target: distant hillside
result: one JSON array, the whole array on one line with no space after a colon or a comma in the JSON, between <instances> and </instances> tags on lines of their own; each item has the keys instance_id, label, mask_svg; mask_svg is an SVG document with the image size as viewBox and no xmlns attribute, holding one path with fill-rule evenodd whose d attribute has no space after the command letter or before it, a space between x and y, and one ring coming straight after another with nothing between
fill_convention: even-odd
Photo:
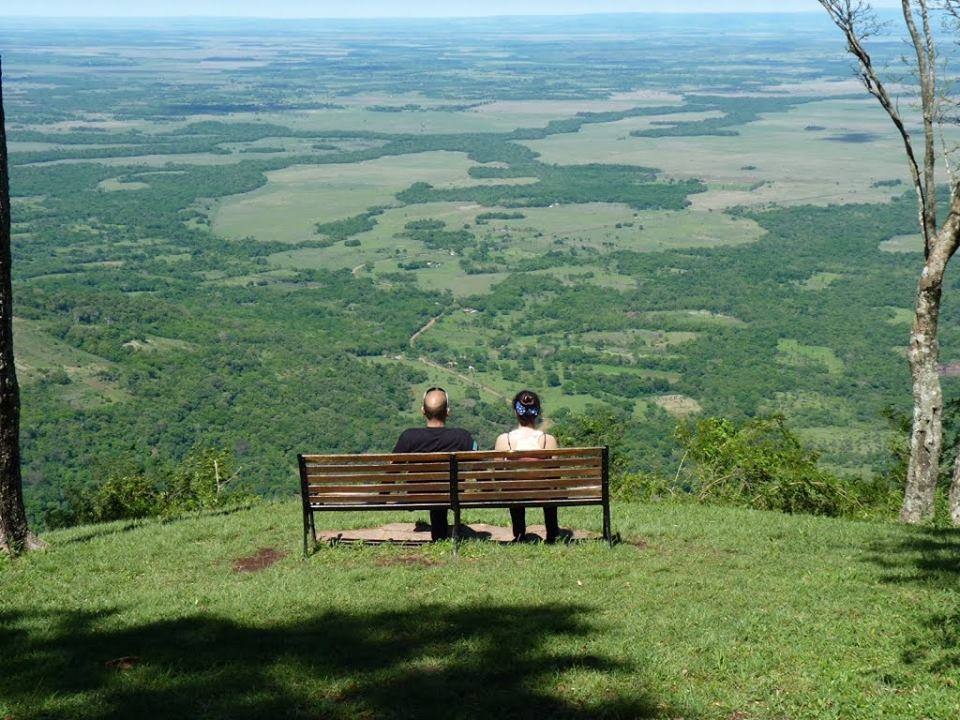
<instances>
[{"instance_id":1,"label":"distant hillside","mask_svg":"<svg viewBox=\"0 0 960 720\"><path fill-rule=\"evenodd\" d=\"M165 523L151 522L80 527L46 534L50 547L14 563L0 561L0 717L24 720L46 717L87 719L126 718L484 718L955 718L960 710L960 658L957 654L960 533L697 506L614 504L614 525L627 542L610 550L603 545L507 547L471 542L454 559L447 544L419 548L369 547L323 548L305 562L300 558L299 504L289 501ZM415 516L331 515L317 518L326 527L358 526ZM562 511L562 524L598 530L598 512ZM483 517L504 524L506 512Z\"/></svg>"}]
</instances>

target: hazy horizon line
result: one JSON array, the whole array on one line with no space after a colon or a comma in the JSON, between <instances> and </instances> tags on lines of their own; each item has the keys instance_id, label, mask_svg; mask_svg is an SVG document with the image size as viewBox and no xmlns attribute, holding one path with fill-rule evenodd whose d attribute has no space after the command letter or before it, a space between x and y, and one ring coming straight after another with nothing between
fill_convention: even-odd
<instances>
[{"instance_id":1,"label":"hazy horizon line","mask_svg":"<svg viewBox=\"0 0 960 720\"><path fill-rule=\"evenodd\" d=\"M304 15L224 15L208 14L155 15L114 15L100 14L78 15L46 15L6 14L0 11L0 18L24 20L170 20L187 19L234 20L441 20L470 20L519 17L556 18L630 16L669 16L712 15L745 16L822 15L822 11L814 9L792 9L773 11L734 10L664 10L585 12L557 12L553 13L531 12L481 14L471 15L392 15L370 16ZM882 7L876 9L881 12L891 9Z\"/></svg>"}]
</instances>

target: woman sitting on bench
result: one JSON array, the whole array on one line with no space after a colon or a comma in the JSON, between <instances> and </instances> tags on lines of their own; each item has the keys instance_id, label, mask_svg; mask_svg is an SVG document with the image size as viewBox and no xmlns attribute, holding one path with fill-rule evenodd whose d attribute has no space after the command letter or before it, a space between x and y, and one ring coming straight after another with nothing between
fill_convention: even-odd
<instances>
[{"instance_id":1,"label":"woman sitting on bench","mask_svg":"<svg viewBox=\"0 0 960 720\"><path fill-rule=\"evenodd\" d=\"M517 417L518 427L511 431L500 435L496 441L494 450L512 452L528 450L557 449L558 445L555 437L536 428L542 418L542 409L539 397L534 391L524 390L516 394L513 400L513 409ZM509 508L514 541L522 541L526 533L525 508L521 506ZM546 531L546 543L554 543L559 533L557 507L543 506ZM526 459L522 456L517 456L518 461Z\"/></svg>"}]
</instances>

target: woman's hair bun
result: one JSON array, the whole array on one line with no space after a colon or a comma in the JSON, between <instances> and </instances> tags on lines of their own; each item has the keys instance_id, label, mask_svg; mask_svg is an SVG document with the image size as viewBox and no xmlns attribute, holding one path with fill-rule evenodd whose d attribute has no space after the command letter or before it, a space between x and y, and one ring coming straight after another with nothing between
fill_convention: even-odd
<instances>
[{"instance_id":1,"label":"woman's hair bun","mask_svg":"<svg viewBox=\"0 0 960 720\"><path fill-rule=\"evenodd\" d=\"M539 417L541 411L540 404L540 400L537 394L532 391L525 390L518 393L514 398L514 409L518 417L530 417L535 418Z\"/></svg>"}]
</instances>

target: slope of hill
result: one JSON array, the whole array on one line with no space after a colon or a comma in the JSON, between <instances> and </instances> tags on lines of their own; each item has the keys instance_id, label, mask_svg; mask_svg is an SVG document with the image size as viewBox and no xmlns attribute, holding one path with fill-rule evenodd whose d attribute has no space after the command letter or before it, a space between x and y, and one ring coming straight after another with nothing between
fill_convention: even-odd
<instances>
[{"instance_id":1,"label":"slope of hill","mask_svg":"<svg viewBox=\"0 0 960 720\"><path fill-rule=\"evenodd\" d=\"M508 547L467 542L456 559L447 544L419 548L377 547L323 548L305 562L299 557L299 506L293 502L257 503L247 510L178 520L79 527L46 535L50 548L13 563L0 561L0 718L235 718L592 717L655 718L955 718L960 710L960 657L957 653L960 533L685 505L615 505L614 523L627 542L610 550L602 545ZM353 515L318 518L326 526L362 526L383 517ZM595 511L565 511L564 524L596 529Z\"/></svg>"}]
</instances>

